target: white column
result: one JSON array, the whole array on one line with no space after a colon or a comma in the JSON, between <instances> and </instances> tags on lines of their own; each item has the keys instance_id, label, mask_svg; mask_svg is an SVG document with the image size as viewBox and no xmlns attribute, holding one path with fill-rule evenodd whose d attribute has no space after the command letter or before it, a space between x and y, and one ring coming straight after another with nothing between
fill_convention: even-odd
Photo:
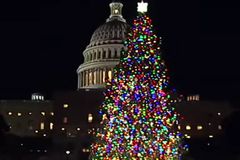
<instances>
[{"instance_id":1,"label":"white column","mask_svg":"<svg viewBox=\"0 0 240 160\"><path fill-rule=\"evenodd\" d=\"M103 49L101 49L101 54L100 52L101 56L100 54L100 59L103 59Z\"/></svg>"}]
</instances>

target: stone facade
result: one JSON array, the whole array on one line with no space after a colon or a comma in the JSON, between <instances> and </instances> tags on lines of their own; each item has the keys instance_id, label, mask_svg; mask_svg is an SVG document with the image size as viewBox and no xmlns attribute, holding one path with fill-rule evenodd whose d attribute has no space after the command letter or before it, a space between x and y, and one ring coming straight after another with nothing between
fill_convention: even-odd
<instances>
[{"instance_id":1,"label":"stone facade","mask_svg":"<svg viewBox=\"0 0 240 160\"><path fill-rule=\"evenodd\" d=\"M105 88L105 80L111 78L113 73L113 69L119 62L121 52L124 48L123 43L126 37L127 31L129 27L122 15L122 10L123 4L119 2L112 2L110 5L111 13L110 17L107 19L105 23L98 28L96 30L92 36L90 43L86 48L83 53L84 59L84 63L80 65L77 70L78 78L78 89L88 88L91 89Z\"/></svg>"}]
</instances>

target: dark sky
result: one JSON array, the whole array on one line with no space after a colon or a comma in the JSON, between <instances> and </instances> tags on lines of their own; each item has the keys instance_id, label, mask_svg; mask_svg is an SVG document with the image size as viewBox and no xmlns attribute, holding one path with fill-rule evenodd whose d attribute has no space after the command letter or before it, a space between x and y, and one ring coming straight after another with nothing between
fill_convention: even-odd
<instances>
[{"instance_id":1,"label":"dark sky","mask_svg":"<svg viewBox=\"0 0 240 160\"><path fill-rule=\"evenodd\" d=\"M25 99L29 98L32 92L42 92L50 97L53 92L57 90L75 90L77 86L77 77L76 70L83 61L82 53L89 41L92 34L97 27L104 23L109 14L109 9L108 5L112 0L79 0L75 1L67 0L46 0L39 3L36 1L15 1L0 2L0 22L1 30L0 39L1 43L0 48L1 59L0 66L0 99ZM240 84L240 64L239 60L240 48L240 26L239 22L240 16L240 8L238 4L231 0L222 1L212 0L206 0L202 1L194 0L148 0L149 4L149 15L153 20L154 27L157 34L163 38L163 52L171 77L172 86L176 87L180 93L188 94L197 93L207 98L217 98L221 99L235 97L239 96ZM129 24L136 16L136 6L137 0L124 0L123 13Z\"/></svg>"}]
</instances>

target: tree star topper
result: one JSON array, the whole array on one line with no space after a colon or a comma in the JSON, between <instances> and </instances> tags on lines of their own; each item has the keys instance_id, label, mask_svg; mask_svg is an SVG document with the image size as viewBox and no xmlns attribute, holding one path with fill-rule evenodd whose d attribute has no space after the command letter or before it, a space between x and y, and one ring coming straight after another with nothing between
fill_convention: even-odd
<instances>
[{"instance_id":1,"label":"tree star topper","mask_svg":"<svg viewBox=\"0 0 240 160\"><path fill-rule=\"evenodd\" d=\"M148 3L143 2L143 0L139 3L138 4L138 12L142 13L146 13L148 9Z\"/></svg>"}]
</instances>

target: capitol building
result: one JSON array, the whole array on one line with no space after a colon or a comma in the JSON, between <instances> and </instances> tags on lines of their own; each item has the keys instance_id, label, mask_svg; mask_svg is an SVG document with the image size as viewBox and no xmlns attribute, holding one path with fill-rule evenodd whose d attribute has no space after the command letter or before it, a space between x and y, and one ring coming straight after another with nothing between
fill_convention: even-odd
<instances>
[{"instance_id":1,"label":"capitol building","mask_svg":"<svg viewBox=\"0 0 240 160\"><path fill-rule=\"evenodd\" d=\"M89 44L86 48L83 53L84 59L84 63L80 65L77 70L78 78L78 89L95 89L104 88L105 80L112 78L113 69L119 62L121 51L124 49L123 42L126 38L129 27L122 15L122 10L123 4L117 1L113 1L110 5L110 9L111 13L109 17L104 24L97 28L93 34Z\"/></svg>"},{"instance_id":2,"label":"capitol building","mask_svg":"<svg viewBox=\"0 0 240 160\"><path fill-rule=\"evenodd\" d=\"M26 136L33 137L47 137L61 141L77 138L80 142L73 139L74 143L81 144L80 150L85 153L89 152L90 145L89 141L96 133L101 118L98 111L104 99L103 92L105 88L105 83L106 79L111 79L113 75L113 69L119 62L121 53L125 48L122 42L126 39L130 26L122 14L123 4L117 0L113 0L110 4L110 14L105 23L101 25L94 31L89 43L86 47L82 54L84 58L84 63L77 68L77 77L78 79L77 90L67 91L59 91L53 94L53 100L45 100L44 96L38 93L32 95L32 100L18 100L14 101L6 100L0 100L0 115L2 115L10 127L10 133L22 137ZM221 123L224 119L230 115L233 110L230 102L214 101L205 101L201 99L199 95L191 95L178 101L176 108L185 118L182 124L178 126L181 131L187 139L196 138L206 138L210 140L219 135L223 134L223 129Z\"/></svg>"}]
</instances>

